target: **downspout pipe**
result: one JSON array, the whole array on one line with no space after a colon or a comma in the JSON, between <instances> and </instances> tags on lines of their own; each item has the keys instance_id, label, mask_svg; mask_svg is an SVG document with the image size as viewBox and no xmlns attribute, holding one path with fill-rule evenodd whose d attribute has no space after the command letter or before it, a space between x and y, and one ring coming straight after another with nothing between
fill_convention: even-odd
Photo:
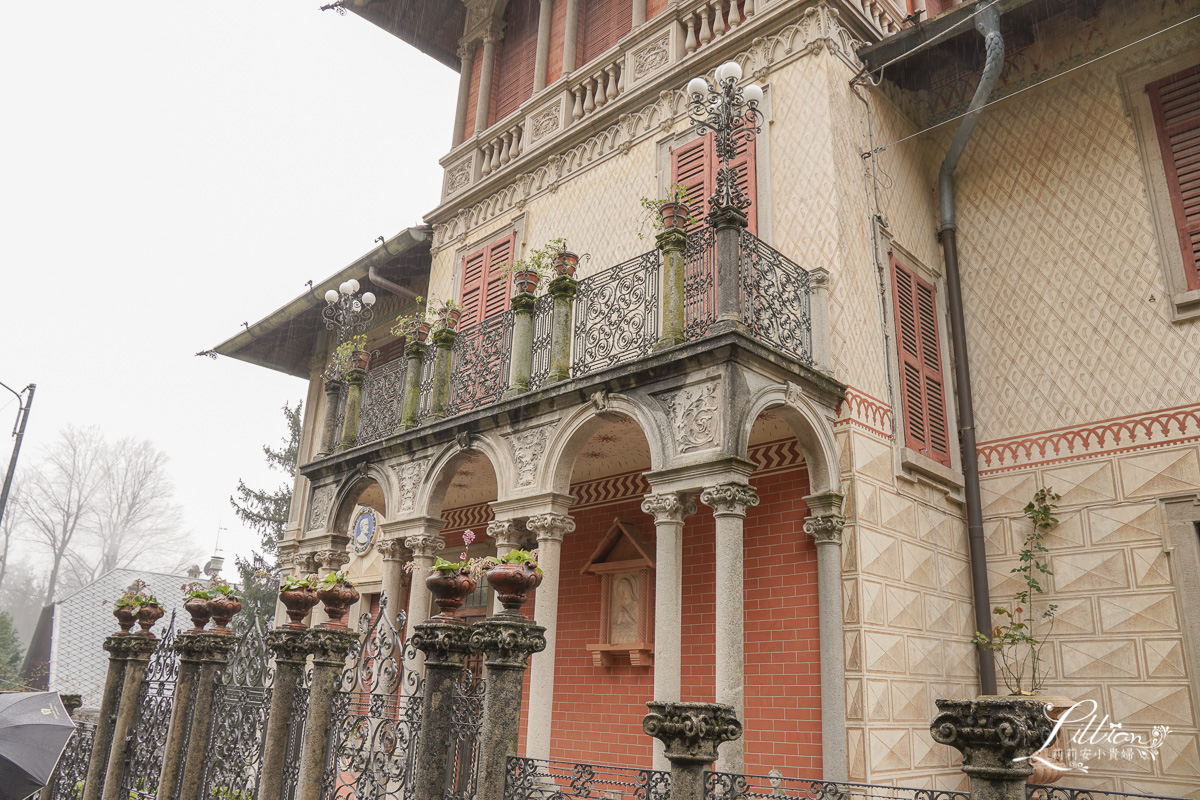
<instances>
[{"instance_id":1,"label":"downspout pipe","mask_svg":"<svg viewBox=\"0 0 1200 800\"><path fill-rule=\"evenodd\" d=\"M984 38L986 58L981 78L964 119L944 159L939 174L940 219L939 234L945 261L947 297L958 407L958 425L965 485L969 548L976 630L986 632L992 629L990 595L988 581L972 392L964 319L956 234L956 217L953 175L981 114L999 79L1004 60L1004 41L999 29L999 14L994 0L976 16L975 27ZM977 645L981 694L995 694L997 690L995 663L992 651L983 645Z\"/></svg>"}]
</instances>

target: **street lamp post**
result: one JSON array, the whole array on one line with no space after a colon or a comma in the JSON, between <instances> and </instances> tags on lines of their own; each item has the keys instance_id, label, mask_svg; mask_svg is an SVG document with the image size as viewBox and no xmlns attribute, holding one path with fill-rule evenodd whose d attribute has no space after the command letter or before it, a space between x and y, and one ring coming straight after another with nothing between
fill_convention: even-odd
<instances>
[{"instance_id":1,"label":"street lamp post","mask_svg":"<svg viewBox=\"0 0 1200 800\"><path fill-rule=\"evenodd\" d=\"M763 89L756 84L741 86L742 68L736 61L728 61L715 70L715 82L711 83L704 77L695 77L689 81L686 88L688 115L701 135L714 131L716 156L722 163L716 174L715 190L710 199L710 217L714 217L720 209L734 208L742 212L751 205L751 200L739 189L736 170L730 167L730 161L736 156L739 146L752 140L760 132L762 113L757 109L763 98Z\"/></svg>"},{"instance_id":2,"label":"street lamp post","mask_svg":"<svg viewBox=\"0 0 1200 800\"><path fill-rule=\"evenodd\" d=\"M0 525L2 522L14 475L17 461L36 387L36 384L30 384L19 393L0 382L0 386L14 394L18 399L19 406L13 434L15 439L9 465L0 494ZM27 392L27 398L21 398Z\"/></svg>"},{"instance_id":3,"label":"street lamp post","mask_svg":"<svg viewBox=\"0 0 1200 800\"><path fill-rule=\"evenodd\" d=\"M377 298L371 291L359 294L360 284L356 279L351 278L341 284L337 290L331 289L324 294L327 305L321 312L327 329L335 331L336 337L335 346L341 344L355 336L366 332L367 325L374 317L373 307Z\"/></svg>"}]
</instances>

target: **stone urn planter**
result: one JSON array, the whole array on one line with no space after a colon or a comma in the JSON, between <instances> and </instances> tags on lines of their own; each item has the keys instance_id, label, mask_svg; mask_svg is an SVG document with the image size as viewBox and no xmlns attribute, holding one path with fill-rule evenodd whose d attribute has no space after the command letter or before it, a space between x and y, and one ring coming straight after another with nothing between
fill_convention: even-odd
<instances>
[{"instance_id":1,"label":"stone urn planter","mask_svg":"<svg viewBox=\"0 0 1200 800\"><path fill-rule=\"evenodd\" d=\"M120 630L117 635L129 635L136 621L136 612L134 607L128 606L119 606L113 609L113 615L117 619Z\"/></svg>"},{"instance_id":2,"label":"stone urn planter","mask_svg":"<svg viewBox=\"0 0 1200 800\"><path fill-rule=\"evenodd\" d=\"M554 258L553 265L558 276L574 276L579 260L579 256L572 252L564 250L557 253Z\"/></svg>"},{"instance_id":3,"label":"stone urn planter","mask_svg":"<svg viewBox=\"0 0 1200 800\"><path fill-rule=\"evenodd\" d=\"M303 622L313 607L318 604L319 600L316 590L309 588L281 590L279 594L280 601L283 605L290 621L280 627L290 630L305 630L308 626Z\"/></svg>"},{"instance_id":4,"label":"stone urn planter","mask_svg":"<svg viewBox=\"0 0 1200 800\"><path fill-rule=\"evenodd\" d=\"M477 580L464 569L456 570L442 569L432 571L426 579L426 583L439 609L439 617L453 618L457 609L461 608L466 597L477 588Z\"/></svg>"},{"instance_id":5,"label":"stone urn planter","mask_svg":"<svg viewBox=\"0 0 1200 800\"><path fill-rule=\"evenodd\" d=\"M152 603L139 606L136 613L137 622L141 629L136 635L143 636L152 637L151 628L155 622L163 616L165 612L163 608L156 604Z\"/></svg>"},{"instance_id":6,"label":"stone urn planter","mask_svg":"<svg viewBox=\"0 0 1200 800\"><path fill-rule=\"evenodd\" d=\"M242 609L242 604L236 597L229 595L219 595L208 600L207 604L214 626L213 632L227 634L233 633L228 626L233 616Z\"/></svg>"},{"instance_id":7,"label":"stone urn planter","mask_svg":"<svg viewBox=\"0 0 1200 800\"><path fill-rule=\"evenodd\" d=\"M1035 753L1029 758L1035 772L1027 779L1027 784L1044 785L1052 784L1060 780L1065 771L1065 765L1059 756L1066 750L1066 734L1060 729L1054 742ZM1075 701L1063 696L1059 696L1035 694L1036 695L1022 695L1046 704L1046 715L1055 723L1075 705Z\"/></svg>"},{"instance_id":8,"label":"stone urn planter","mask_svg":"<svg viewBox=\"0 0 1200 800\"><path fill-rule=\"evenodd\" d=\"M194 627L189 633L199 633L203 632L211 617L211 613L208 603L208 599L204 597L196 596L187 599L184 603L184 607L191 619Z\"/></svg>"},{"instance_id":9,"label":"stone urn planter","mask_svg":"<svg viewBox=\"0 0 1200 800\"><path fill-rule=\"evenodd\" d=\"M410 328L409 333L410 341L414 342L423 343L427 341L432 325L427 321L422 321L415 324Z\"/></svg>"},{"instance_id":10,"label":"stone urn planter","mask_svg":"<svg viewBox=\"0 0 1200 800\"><path fill-rule=\"evenodd\" d=\"M326 622L322 623L317 627L347 629L346 619L352 606L359 600L360 594L349 582L339 581L325 584L316 593L317 598L321 601L325 612L330 619Z\"/></svg>"},{"instance_id":11,"label":"stone urn planter","mask_svg":"<svg viewBox=\"0 0 1200 800\"><path fill-rule=\"evenodd\" d=\"M527 594L541 583L543 576L538 570L535 562L501 563L490 569L487 574L487 581L495 591L506 612L511 613L518 613L527 600Z\"/></svg>"},{"instance_id":12,"label":"stone urn planter","mask_svg":"<svg viewBox=\"0 0 1200 800\"><path fill-rule=\"evenodd\" d=\"M462 314L461 309L448 306L444 306L438 310L439 319L443 327L449 330L456 330Z\"/></svg>"},{"instance_id":13,"label":"stone urn planter","mask_svg":"<svg viewBox=\"0 0 1200 800\"><path fill-rule=\"evenodd\" d=\"M663 230L680 229L686 228L691 211L686 203L671 201L667 201L660 206L659 211Z\"/></svg>"}]
</instances>

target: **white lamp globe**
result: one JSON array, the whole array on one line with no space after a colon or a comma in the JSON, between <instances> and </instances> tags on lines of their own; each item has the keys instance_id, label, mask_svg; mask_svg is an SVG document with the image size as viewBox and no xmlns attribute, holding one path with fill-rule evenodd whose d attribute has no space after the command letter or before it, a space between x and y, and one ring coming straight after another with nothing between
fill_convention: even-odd
<instances>
[{"instance_id":1,"label":"white lamp globe","mask_svg":"<svg viewBox=\"0 0 1200 800\"><path fill-rule=\"evenodd\" d=\"M717 68L716 75L719 81L723 82L727 79L731 78L735 80L740 80L742 76L742 69L736 61L729 61Z\"/></svg>"},{"instance_id":2,"label":"white lamp globe","mask_svg":"<svg viewBox=\"0 0 1200 800\"><path fill-rule=\"evenodd\" d=\"M686 89L688 96L698 94L703 95L708 91L709 87L707 80L702 77L695 77L688 82Z\"/></svg>"},{"instance_id":3,"label":"white lamp globe","mask_svg":"<svg viewBox=\"0 0 1200 800\"><path fill-rule=\"evenodd\" d=\"M365 305L369 306L373 306L376 301L376 296L371 292L365 292L362 297L362 301Z\"/></svg>"},{"instance_id":4,"label":"white lamp globe","mask_svg":"<svg viewBox=\"0 0 1200 800\"><path fill-rule=\"evenodd\" d=\"M746 102L751 103L759 103L762 101L764 93L761 87L756 84L749 84L743 90L743 97Z\"/></svg>"},{"instance_id":5,"label":"white lamp globe","mask_svg":"<svg viewBox=\"0 0 1200 800\"><path fill-rule=\"evenodd\" d=\"M342 282L339 287L339 292L342 294L350 294L352 291L350 287L349 282Z\"/></svg>"},{"instance_id":6,"label":"white lamp globe","mask_svg":"<svg viewBox=\"0 0 1200 800\"><path fill-rule=\"evenodd\" d=\"M337 302L339 295L337 290L331 289L325 293L324 298L328 303L332 304Z\"/></svg>"},{"instance_id":7,"label":"white lamp globe","mask_svg":"<svg viewBox=\"0 0 1200 800\"><path fill-rule=\"evenodd\" d=\"M350 286L351 293L359 292L360 287L359 282L355 279L351 278L347 282Z\"/></svg>"}]
</instances>

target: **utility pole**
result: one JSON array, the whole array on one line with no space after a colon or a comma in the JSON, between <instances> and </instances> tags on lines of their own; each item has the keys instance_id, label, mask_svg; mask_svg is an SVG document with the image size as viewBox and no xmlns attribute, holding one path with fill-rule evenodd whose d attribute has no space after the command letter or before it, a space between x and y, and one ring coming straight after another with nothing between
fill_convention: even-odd
<instances>
[{"instance_id":1,"label":"utility pole","mask_svg":"<svg viewBox=\"0 0 1200 800\"><path fill-rule=\"evenodd\" d=\"M0 383L5 388L17 396L19 404L18 414L13 433L15 440L7 472L5 476L2 492L0 492L0 523L2 523L15 471L17 461L36 387L36 384L30 384L19 393L4 384ZM28 392L28 397L22 400L22 395Z\"/></svg>"}]
</instances>

